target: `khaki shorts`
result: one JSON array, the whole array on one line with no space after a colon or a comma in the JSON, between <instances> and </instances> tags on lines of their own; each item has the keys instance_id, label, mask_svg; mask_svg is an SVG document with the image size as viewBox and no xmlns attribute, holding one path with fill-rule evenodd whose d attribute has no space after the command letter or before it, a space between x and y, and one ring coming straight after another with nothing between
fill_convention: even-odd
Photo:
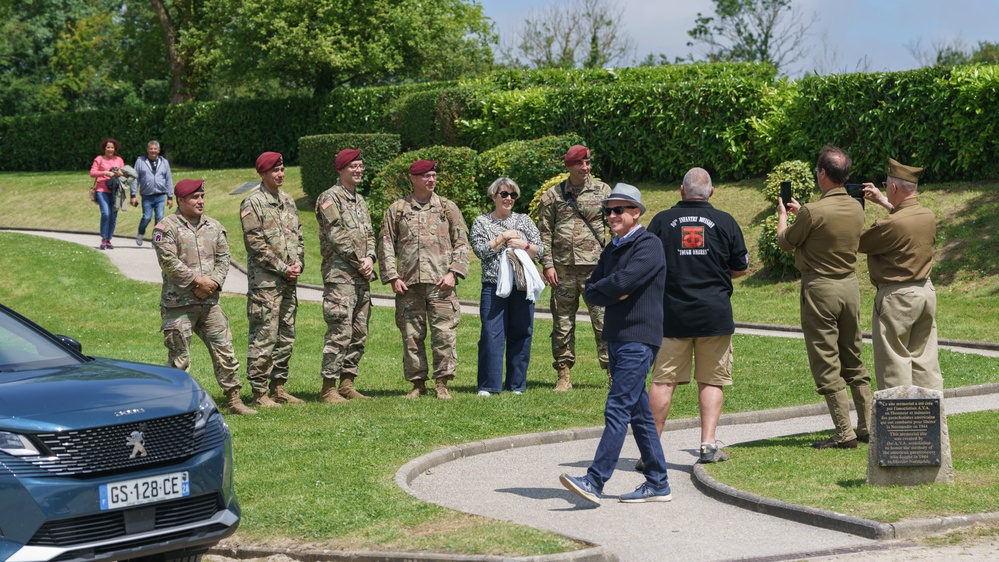
<instances>
[{"instance_id":1,"label":"khaki shorts","mask_svg":"<svg viewBox=\"0 0 999 562\"><path fill-rule=\"evenodd\" d=\"M688 384L691 379L692 362L696 364L694 379L700 383L717 386L725 386L732 385L732 368L733 360L731 335L691 338L664 338L652 370L652 382L661 383Z\"/></svg>"}]
</instances>

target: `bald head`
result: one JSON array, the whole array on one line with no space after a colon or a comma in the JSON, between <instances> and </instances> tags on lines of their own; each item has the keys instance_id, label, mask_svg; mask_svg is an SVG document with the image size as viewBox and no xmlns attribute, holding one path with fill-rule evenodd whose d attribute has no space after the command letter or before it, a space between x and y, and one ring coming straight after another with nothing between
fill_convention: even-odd
<instances>
[{"instance_id":1,"label":"bald head","mask_svg":"<svg viewBox=\"0 0 999 562\"><path fill-rule=\"evenodd\" d=\"M684 176L682 184L684 200L701 200L705 201L709 199L713 192L713 188L710 176L708 172L702 168L696 167L690 169Z\"/></svg>"}]
</instances>

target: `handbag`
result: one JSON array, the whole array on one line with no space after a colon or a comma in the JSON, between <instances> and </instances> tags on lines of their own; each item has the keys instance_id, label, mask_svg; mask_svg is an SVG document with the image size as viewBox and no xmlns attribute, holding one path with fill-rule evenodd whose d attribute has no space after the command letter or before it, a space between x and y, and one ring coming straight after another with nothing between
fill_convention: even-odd
<instances>
[{"instance_id":1,"label":"handbag","mask_svg":"<svg viewBox=\"0 0 999 562\"><path fill-rule=\"evenodd\" d=\"M513 251L508 250L504 254L509 261L512 271L513 284L517 291L527 291L527 282L523 264L521 262L516 256Z\"/></svg>"},{"instance_id":2,"label":"handbag","mask_svg":"<svg viewBox=\"0 0 999 562\"><path fill-rule=\"evenodd\" d=\"M89 192L89 197L90 201L96 204L97 203L96 188L97 180L95 179L94 183L90 189Z\"/></svg>"}]
</instances>

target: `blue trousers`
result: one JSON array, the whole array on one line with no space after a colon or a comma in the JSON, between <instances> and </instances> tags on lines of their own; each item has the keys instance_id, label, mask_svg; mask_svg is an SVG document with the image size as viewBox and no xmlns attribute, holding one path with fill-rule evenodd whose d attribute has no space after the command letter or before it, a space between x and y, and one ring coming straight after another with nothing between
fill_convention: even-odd
<instances>
[{"instance_id":1,"label":"blue trousers","mask_svg":"<svg viewBox=\"0 0 999 562\"><path fill-rule=\"evenodd\" d=\"M587 477L598 491L602 491L604 485L614 472L626 437L629 422L646 468L644 472L647 482L658 489L668 484L665 458L650 408L646 385L646 379L659 347L637 342L608 342L609 367L613 380L605 408L605 427L598 445L594 460L587 473Z\"/></svg>"},{"instance_id":2,"label":"blue trousers","mask_svg":"<svg viewBox=\"0 0 999 562\"><path fill-rule=\"evenodd\" d=\"M478 347L478 389L494 393L504 390L525 392L527 371L529 365L533 330L534 303L527 299L526 292L513 290L507 298L502 298L496 295L497 284L491 283L482 283L480 306L481 331ZM506 382L505 389L503 385L504 349L505 348Z\"/></svg>"},{"instance_id":3,"label":"blue trousers","mask_svg":"<svg viewBox=\"0 0 999 562\"><path fill-rule=\"evenodd\" d=\"M144 235L148 225L154 215L157 223L162 220L165 210L165 206L167 195L165 193L141 197L142 209L142 216L138 228L138 233Z\"/></svg>"},{"instance_id":4,"label":"blue trousers","mask_svg":"<svg viewBox=\"0 0 999 562\"><path fill-rule=\"evenodd\" d=\"M108 192L96 191L97 202L99 206L101 215L100 226L100 234L103 240L111 240L115 232L118 210L114 203L113 193Z\"/></svg>"}]
</instances>

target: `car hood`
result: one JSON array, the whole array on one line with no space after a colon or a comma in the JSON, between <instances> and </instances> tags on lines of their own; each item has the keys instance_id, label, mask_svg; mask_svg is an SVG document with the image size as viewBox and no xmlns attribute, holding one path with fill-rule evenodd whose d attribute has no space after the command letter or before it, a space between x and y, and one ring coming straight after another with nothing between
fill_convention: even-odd
<instances>
[{"instance_id":1,"label":"car hood","mask_svg":"<svg viewBox=\"0 0 999 562\"><path fill-rule=\"evenodd\" d=\"M58 368L19 372L0 373L0 424L3 428L37 431L52 431L126 423L175 415L195 410L199 404L199 386L187 373L171 368L106 359L97 359L84 364Z\"/></svg>"}]
</instances>

